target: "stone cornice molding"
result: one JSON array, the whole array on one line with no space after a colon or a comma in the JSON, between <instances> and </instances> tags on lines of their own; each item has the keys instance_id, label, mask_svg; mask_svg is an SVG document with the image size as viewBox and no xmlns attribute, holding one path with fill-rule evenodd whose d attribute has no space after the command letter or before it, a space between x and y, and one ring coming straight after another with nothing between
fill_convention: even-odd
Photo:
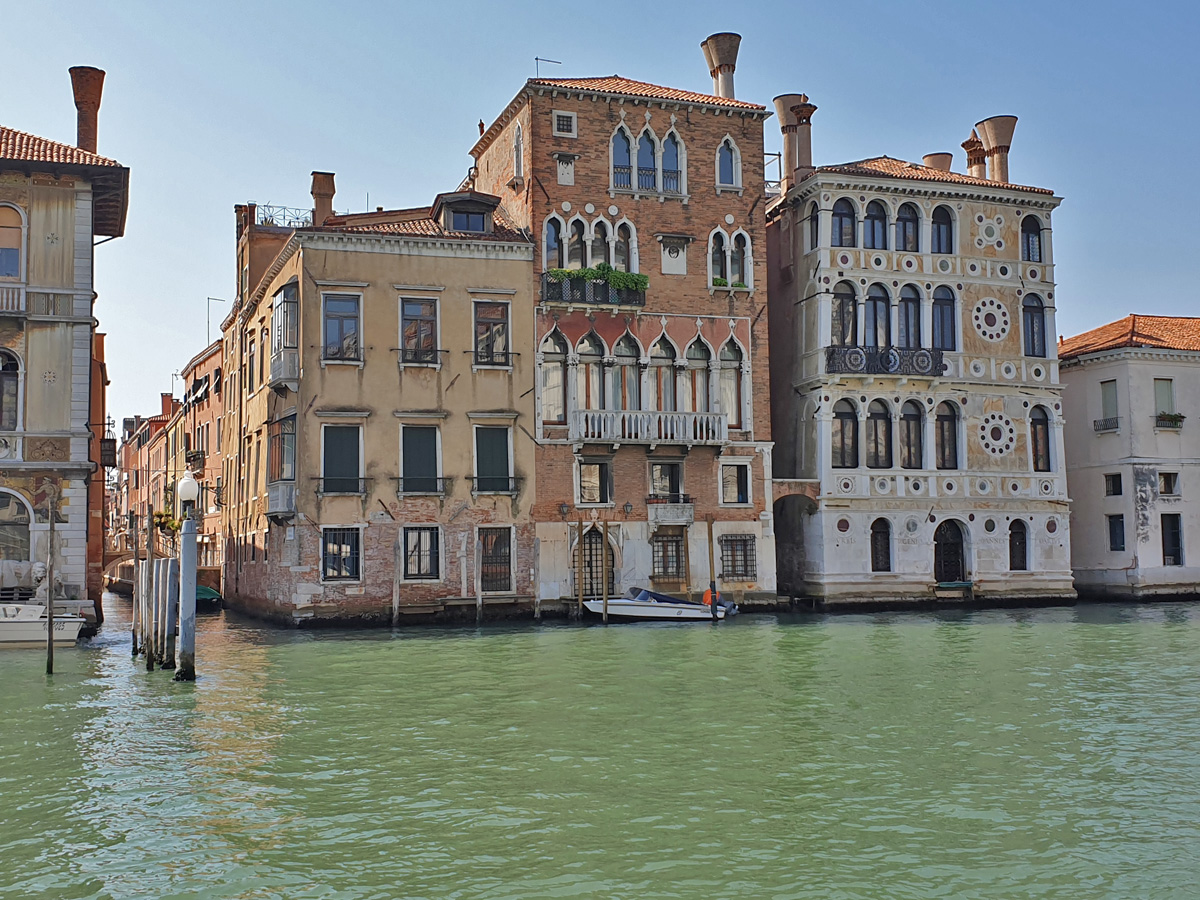
<instances>
[{"instance_id":1,"label":"stone cornice molding","mask_svg":"<svg viewBox=\"0 0 1200 900\"><path fill-rule=\"evenodd\" d=\"M1015 205L1037 210L1053 210L1061 204L1063 198L998 187L990 188L979 185L964 185L947 182L919 181L881 175L877 178L818 172L815 176L811 176L789 191L786 197L787 202L795 204L803 203L823 191L893 195L905 199L924 197Z\"/></svg>"},{"instance_id":2,"label":"stone cornice molding","mask_svg":"<svg viewBox=\"0 0 1200 900\"><path fill-rule=\"evenodd\" d=\"M1200 351L1194 351L1169 348L1124 347L1120 348L1110 348L1060 360L1060 368L1072 368L1117 361L1124 362L1138 361L1200 364Z\"/></svg>"}]
</instances>

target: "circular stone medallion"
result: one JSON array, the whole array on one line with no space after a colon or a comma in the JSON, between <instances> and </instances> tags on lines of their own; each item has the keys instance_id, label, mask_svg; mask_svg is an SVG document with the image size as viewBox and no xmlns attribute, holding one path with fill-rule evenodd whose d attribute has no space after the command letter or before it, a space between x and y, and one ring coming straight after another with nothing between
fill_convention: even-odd
<instances>
[{"instance_id":1,"label":"circular stone medallion","mask_svg":"<svg viewBox=\"0 0 1200 900\"><path fill-rule=\"evenodd\" d=\"M1016 430L1013 421L1002 413L995 412L985 415L978 428L979 439L984 449L994 456L1002 456L1012 451L1015 444Z\"/></svg>"},{"instance_id":2,"label":"circular stone medallion","mask_svg":"<svg viewBox=\"0 0 1200 900\"><path fill-rule=\"evenodd\" d=\"M1004 339L1009 332L1011 325L1010 315L1005 305L994 297L988 297L980 300L975 306L972 316L973 323L978 333L986 340L994 343Z\"/></svg>"}]
</instances>

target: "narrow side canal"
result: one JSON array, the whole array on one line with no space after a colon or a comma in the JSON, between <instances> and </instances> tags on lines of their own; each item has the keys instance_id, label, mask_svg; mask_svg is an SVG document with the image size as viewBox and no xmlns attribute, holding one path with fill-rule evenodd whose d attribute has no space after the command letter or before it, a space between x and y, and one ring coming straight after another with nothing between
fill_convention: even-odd
<instances>
[{"instance_id":1,"label":"narrow side canal","mask_svg":"<svg viewBox=\"0 0 1200 900\"><path fill-rule=\"evenodd\" d=\"M722 625L536 626L346 633L282 631L224 614L201 619L196 684L179 684L130 661L126 601L110 596L108 622L97 638L56 654L57 674L47 680L39 651L0 652L0 896L31 898L659 898L1053 898L1194 898L1200 878L1200 608L1187 605L1093 606L1033 611L821 617L748 617Z\"/></svg>"}]
</instances>

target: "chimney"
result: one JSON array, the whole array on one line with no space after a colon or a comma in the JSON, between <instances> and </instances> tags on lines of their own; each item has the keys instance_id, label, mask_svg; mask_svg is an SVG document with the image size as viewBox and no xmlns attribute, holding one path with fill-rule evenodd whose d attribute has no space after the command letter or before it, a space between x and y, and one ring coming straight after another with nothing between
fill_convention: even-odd
<instances>
[{"instance_id":1,"label":"chimney","mask_svg":"<svg viewBox=\"0 0 1200 900\"><path fill-rule=\"evenodd\" d=\"M797 123L795 142L796 163L794 177L797 182L813 172L814 168L812 158L811 135L811 117L818 107L808 101L807 95L799 94L800 102L791 107L791 112Z\"/></svg>"},{"instance_id":2,"label":"chimney","mask_svg":"<svg viewBox=\"0 0 1200 900\"><path fill-rule=\"evenodd\" d=\"M77 148L94 153L97 152L97 122L105 72L97 68L86 66L77 66L69 68L77 113Z\"/></svg>"},{"instance_id":3,"label":"chimney","mask_svg":"<svg viewBox=\"0 0 1200 900\"><path fill-rule=\"evenodd\" d=\"M923 164L927 167L947 172L950 172L953 159L953 153L949 152L938 152L923 156Z\"/></svg>"},{"instance_id":4,"label":"chimney","mask_svg":"<svg viewBox=\"0 0 1200 900\"><path fill-rule=\"evenodd\" d=\"M986 156L983 145L974 129L968 139L961 144L967 155L967 172L971 177L986 179Z\"/></svg>"},{"instance_id":5,"label":"chimney","mask_svg":"<svg viewBox=\"0 0 1200 900\"><path fill-rule=\"evenodd\" d=\"M172 415L173 411L174 398L172 393L160 393L160 413L163 417Z\"/></svg>"},{"instance_id":6,"label":"chimney","mask_svg":"<svg viewBox=\"0 0 1200 900\"><path fill-rule=\"evenodd\" d=\"M326 219L333 214L333 198L335 194L334 173L313 171L312 178L311 194L313 202L313 225L318 226L322 225Z\"/></svg>"},{"instance_id":7,"label":"chimney","mask_svg":"<svg viewBox=\"0 0 1200 900\"><path fill-rule=\"evenodd\" d=\"M794 182L794 171L796 167L796 142L797 120L790 108L803 102L803 94L784 94L773 99L783 138L783 148L781 156L781 193L785 195Z\"/></svg>"},{"instance_id":8,"label":"chimney","mask_svg":"<svg viewBox=\"0 0 1200 900\"><path fill-rule=\"evenodd\" d=\"M713 80L713 93L717 96L730 99L734 99L734 74L741 35L734 33L717 33L710 36L700 45Z\"/></svg>"},{"instance_id":9,"label":"chimney","mask_svg":"<svg viewBox=\"0 0 1200 900\"><path fill-rule=\"evenodd\" d=\"M1008 155L1013 134L1018 120L1016 116L994 116L976 123L976 129L982 142L987 161L988 180L1009 183L1008 164Z\"/></svg>"}]
</instances>

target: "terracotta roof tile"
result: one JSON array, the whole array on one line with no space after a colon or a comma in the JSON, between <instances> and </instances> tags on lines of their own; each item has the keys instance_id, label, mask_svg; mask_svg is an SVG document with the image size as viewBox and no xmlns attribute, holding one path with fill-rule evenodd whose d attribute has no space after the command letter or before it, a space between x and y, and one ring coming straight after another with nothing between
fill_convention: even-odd
<instances>
[{"instance_id":1,"label":"terracotta roof tile","mask_svg":"<svg viewBox=\"0 0 1200 900\"><path fill-rule=\"evenodd\" d=\"M1190 317L1152 316L1132 314L1124 318L1061 341L1058 347L1059 359L1065 359L1106 350L1124 348L1151 348L1200 351L1200 318Z\"/></svg>"},{"instance_id":2,"label":"terracotta roof tile","mask_svg":"<svg viewBox=\"0 0 1200 900\"><path fill-rule=\"evenodd\" d=\"M992 181L954 172L950 172L885 156L881 156L837 165L817 167L817 172L876 177L880 176L996 188L1001 188L1052 195L1053 191L1047 189Z\"/></svg>"},{"instance_id":3,"label":"terracotta roof tile","mask_svg":"<svg viewBox=\"0 0 1200 900\"><path fill-rule=\"evenodd\" d=\"M0 160L9 160L58 164L119 167L121 163L73 146L60 143L9 128L0 126Z\"/></svg>"},{"instance_id":4,"label":"terracotta roof tile","mask_svg":"<svg viewBox=\"0 0 1200 900\"><path fill-rule=\"evenodd\" d=\"M766 110L765 106L744 101L666 87L624 78L618 75L613 76L582 78L536 78L529 81L530 86L589 91L643 98L760 111Z\"/></svg>"},{"instance_id":5,"label":"terracotta roof tile","mask_svg":"<svg viewBox=\"0 0 1200 900\"><path fill-rule=\"evenodd\" d=\"M485 241L515 243L532 243L529 238L511 225L499 209L494 215L493 231L489 233L469 232L457 232L446 230L436 220L429 218L430 208L421 208L336 216L327 219L324 226L302 230L309 231L331 231L345 233L395 235L444 238L456 240ZM384 216L390 217L392 221L377 221ZM355 224L355 219L366 220Z\"/></svg>"}]
</instances>

